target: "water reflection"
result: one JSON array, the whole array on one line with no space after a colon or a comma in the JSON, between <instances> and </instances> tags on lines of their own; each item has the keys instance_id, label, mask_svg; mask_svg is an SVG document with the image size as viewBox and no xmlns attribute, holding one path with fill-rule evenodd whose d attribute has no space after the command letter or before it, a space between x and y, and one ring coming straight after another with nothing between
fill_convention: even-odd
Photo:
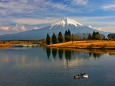
<instances>
[{"instance_id":1,"label":"water reflection","mask_svg":"<svg viewBox=\"0 0 115 86\"><path fill-rule=\"evenodd\" d=\"M54 60L56 57L57 53L57 49L52 49L52 53Z\"/></svg>"},{"instance_id":2,"label":"water reflection","mask_svg":"<svg viewBox=\"0 0 115 86\"><path fill-rule=\"evenodd\" d=\"M86 52L80 51L74 51L70 49L60 49L46 48L45 50L42 48L34 48L30 49L10 49L2 50L0 53L0 64L11 64L12 62L12 66L14 64L17 66L28 67L32 67L37 66L44 65L43 62L48 63L51 61L53 60L51 59L57 59L55 60L56 62L59 58L60 61L64 61L62 62L66 65L68 65L67 63L69 62L69 66L71 66L80 63L78 62L82 62L84 60L92 58L95 59L95 60L100 58L103 54L101 53ZM47 60L48 58L48 62Z\"/></svg>"},{"instance_id":3,"label":"water reflection","mask_svg":"<svg viewBox=\"0 0 115 86\"><path fill-rule=\"evenodd\" d=\"M62 60L63 56L63 51L64 50L60 49L59 48L58 53L60 60Z\"/></svg>"},{"instance_id":4,"label":"water reflection","mask_svg":"<svg viewBox=\"0 0 115 86\"><path fill-rule=\"evenodd\" d=\"M89 52L89 57L94 57L92 58L96 59L100 58L103 54L97 53L93 53Z\"/></svg>"},{"instance_id":5,"label":"water reflection","mask_svg":"<svg viewBox=\"0 0 115 86\"><path fill-rule=\"evenodd\" d=\"M72 57L71 50L65 50L65 57L67 60L71 60L71 55Z\"/></svg>"},{"instance_id":6,"label":"water reflection","mask_svg":"<svg viewBox=\"0 0 115 86\"><path fill-rule=\"evenodd\" d=\"M90 77L91 78L86 80L88 81L88 86L97 86L101 84L101 86L111 86L115 86L114 81L115 79L113 75L114 75L115 69L114 67L115 63L115 56L109 56L109 53L114 54L115 54L115 51L106 51L94 50L90 51L86 50L80 50L66 49L40 48L18 49L14 49L8 48L10 49L5 49L0 51L0 86L76 86L76 84L79 86L85 86L87 83L84 82L86 81L85 79L83 80L75 81L73 78L74 75L78 73L83 72L88 73ZM101 82L104 80L105 83ZM110 83L112 82L113 84Z\"/></svg>"},{"instance_id":7,"label":"water reflection","mask_svg":"<svg viewBox=\"0 0 115 86\"><path fill-rule=\"evenodd\" d=\"M47 56L49 59L51 52L50 48L46 48Z\"/></svg>"},{"instance_id":8,"label":"water reflection","mask_svg":"<svg viewBox=\"0 0 115 86\"><path fill-rule=\"evenodd\" d=\"M49 59L50 56L53 57L55 60L56 56L61 60L63 60L65 57L65 59L70 61L72 59L77 59L75 58L82 59L80 58L84 59L88 59L91 58L98 59L99 58L104 54L100 53L87 52L79 51L81 52L77 51L78 52L73 51L70 49L71 50L67 49L62 49L50 48L46 48L47 58ZM51 55L52 52L52 56Z\"/></svg>"}]
</instances>

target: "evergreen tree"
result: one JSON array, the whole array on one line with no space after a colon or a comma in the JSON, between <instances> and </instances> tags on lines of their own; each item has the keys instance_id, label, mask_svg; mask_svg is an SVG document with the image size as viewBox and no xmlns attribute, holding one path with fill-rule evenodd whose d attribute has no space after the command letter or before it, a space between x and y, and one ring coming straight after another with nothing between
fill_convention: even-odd
<instances>
[{"instance_id":1,"label":"evergreen tree","mask_svg":"<svg viewBox=\"0 0 115 86\"><path fill-rule=\"evenodd\" d=\"M49 45L50 45L50 37L48 33L46 39L46 44Z\"/></svg>"},{"instance_id":2,"label":"evergreen tree","mask_svg":"<svg viewBox=\"0 0 115 86\"><path fill-rule=\"evenodd\" d=\"M59 44L60 43L64 42L63 41L63 37L61 32L59 32L58 37Z\"/></svg>"},{"instance_id":3,"label":"evergreen tree","mask_svg":"<svg viewBox=\"0 0 115 86\"><path fill-rule=\"evenodd\" d=\"M71 34L70 30L67 31L68 41L72 40L71 39Z\"/></svg>"},{"instance_id":4,"label":"evergreen tree","mask_svg":"<svg viewBox=\"0 0 115 86\"><path fill-rule=\"evenodd\" d=\"M65 36L65 42L69 41L68 40L68 33L66 29L64 36Z\"/></svg>"},{"instance_id":5,"label":"evergreen tree","mask_svg":"<svg viewBox=\"0 0 115 86\"><path fill-rule=\"evenodd\" d=\"M56 44L57 43L57 39L55 34L53 32L52 39L52 44Z\"/></svg>"},{"instance_id":6,"label":"evergreen tree","mask_svg":"<svg viewBox=\"0 0 115 86\"><path fill-rule=\"evenodd\" d=\"M91 40L92 38L91 34L88 35L88 40Z\"/></svg>"},{"instance_id":7,"label":"evergreen tree","mask_svg":"<svg viewBox=\"0 0 115 86\"><path fill-rule=\"evenodd\" d=\"M70 30L66 30L65 33L65 40L66 42L71 40L71 34Z\"/></svg>"},{"instance_id":8,"label":"evergreen tree","mask_svg":"<svg viewBox=\"0 0 115 86\"><path fill-rule=\"evenodd\" d=\"M96 38L96 34L95 30L92 34L92 39L95 40Z\"/></svg>"}]
</instances>

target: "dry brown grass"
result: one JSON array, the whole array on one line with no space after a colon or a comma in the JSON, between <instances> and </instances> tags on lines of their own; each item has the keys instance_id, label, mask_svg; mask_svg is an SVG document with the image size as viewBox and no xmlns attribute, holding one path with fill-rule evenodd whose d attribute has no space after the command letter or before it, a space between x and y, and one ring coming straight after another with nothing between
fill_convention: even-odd
<instances>
[{"instance_id":1,"label":"dry brown grass","mask_svg":"<svg viewBox=\"0 0 115 86\"><path fill-rule=\"evenodd\" d=\"M11 45L8 43L4 44L0 44L0 47L9 47Z\"/></svg>"},{"instance_id":2,"label":"dry brown grass","mask_svg":"<svg viewBox=\"0 0 115 86\"><path fill-rule=\"evenodd\" d=\"M110 49L115 49L115 41L104 41L100 40L102 41L96 40L92 40L90 41L77 41L71 42L73 41L68 42L55 44L47 45L49 47L55 47L68 48L81 48L81 49L85 48L83 49L87 48L92 49L92 48L96 49L100 48L101 49L107 49L105 48Z\"/></svg>"}]
</instances>

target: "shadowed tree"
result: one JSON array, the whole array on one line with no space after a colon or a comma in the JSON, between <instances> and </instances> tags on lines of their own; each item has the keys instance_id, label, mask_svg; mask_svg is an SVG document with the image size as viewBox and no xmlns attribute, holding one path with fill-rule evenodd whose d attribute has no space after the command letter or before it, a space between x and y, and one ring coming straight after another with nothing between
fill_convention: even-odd
<instances>
[{"instance_id":1,"label":"shadowed tree","mask_svg":"<svg viewBox=\"0 0 115 86\"><path fill-rule=\"evenodd\" d=\"M96 34L95 30L92 34L92 39L95 40L96 38Z\"/></svg>"},{"instance_id":2,"label":"shadowed tree","mask_svg":"<svg viewBox=\"0 0 115 86\"><path fill-rule=\"evenodd\" d=\"M92 38L91 34L88 35L88 40L91 40Z\"/></svg>"},{"instance_id":3,"label":"shadowed tree","mask_svg":"<svg viewBox=\"0 0 115 86\"><path fill-rule=\"evenodd\" d=\"M65 42L69 41L68 40L68 33L66 29L64 36L65 36Z\"/></svg>"},{"instance_id":4,"label":"shadowed tree","mask_svg":"<svg viewBox=\"0 0 115 86\"><path fill-rule=\"evenodd\" d=\"M55 34L53 32L52 39L52 44L56 44L57 43L57 39Z\"/></svg>"},{"instance_id":5,"label":"shadowed tree","mask_svg":"<svg viewBox=\"0 0 115 86\"><path fill-rule=\"evenodd\" d=\"M59 32L58 37L59 44L60 43L64 42L63 41L63 37L61 32Z\"/></svg>"},{"instance_id":6,"label":"shadowed tree","mask_svg":"<svg viewBox=\"0 0 115 86\"><path fill-rule=\"evenodd\" d=\"M50 45L50 37L48 33L46 39L46 44L49 45Z\"/></svg>"},{"instance_id":7,"label":"shadowed tree","mask_svg":"<svg viewBox=\"0 0 115 86\"><path fill-rule=\"evenodd\" d=\"M71 40L71 34L70 30L66 30L65 33L65 41L67 42Z\"/></svg>"},{"instance_id":8,"label":"shadowed tree","mask_svg":"<svg viewBox=\"0 0 115 86\"><path fill-rule=\"evenodd\" d=\"M70 30L67 31L68 41L72 40L71 39L71 34Z\"/></svg>"}]
</instances>

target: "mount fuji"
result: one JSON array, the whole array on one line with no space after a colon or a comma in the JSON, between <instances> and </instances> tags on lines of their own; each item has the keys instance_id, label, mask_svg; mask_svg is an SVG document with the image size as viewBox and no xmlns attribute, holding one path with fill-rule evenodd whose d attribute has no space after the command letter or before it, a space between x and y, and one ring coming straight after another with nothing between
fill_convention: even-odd
<instances>
[{"instance_id":1,"label":"mount fuji","mask_svg":"<svg viewBox=\"0 0 115 86\"><path fill-rule=\"evenodd\" d=\"M60 20L59 20L49 26L42 28L34 30L24 31L26 32L21 32L13 34L10 34L0 35L0 40L37 40L46 38L47 33L49 33L51 36L53 33L57 34L61 31L64 35L65 31L69 29L71 32L71 33L76 34L86 33L88 34L94 32L92 31L97 31L106 36L107 36L108 33L106 32L97 30L90 26L86 26L70 18L65 18Z\"/></svg>"}]
</instances>

